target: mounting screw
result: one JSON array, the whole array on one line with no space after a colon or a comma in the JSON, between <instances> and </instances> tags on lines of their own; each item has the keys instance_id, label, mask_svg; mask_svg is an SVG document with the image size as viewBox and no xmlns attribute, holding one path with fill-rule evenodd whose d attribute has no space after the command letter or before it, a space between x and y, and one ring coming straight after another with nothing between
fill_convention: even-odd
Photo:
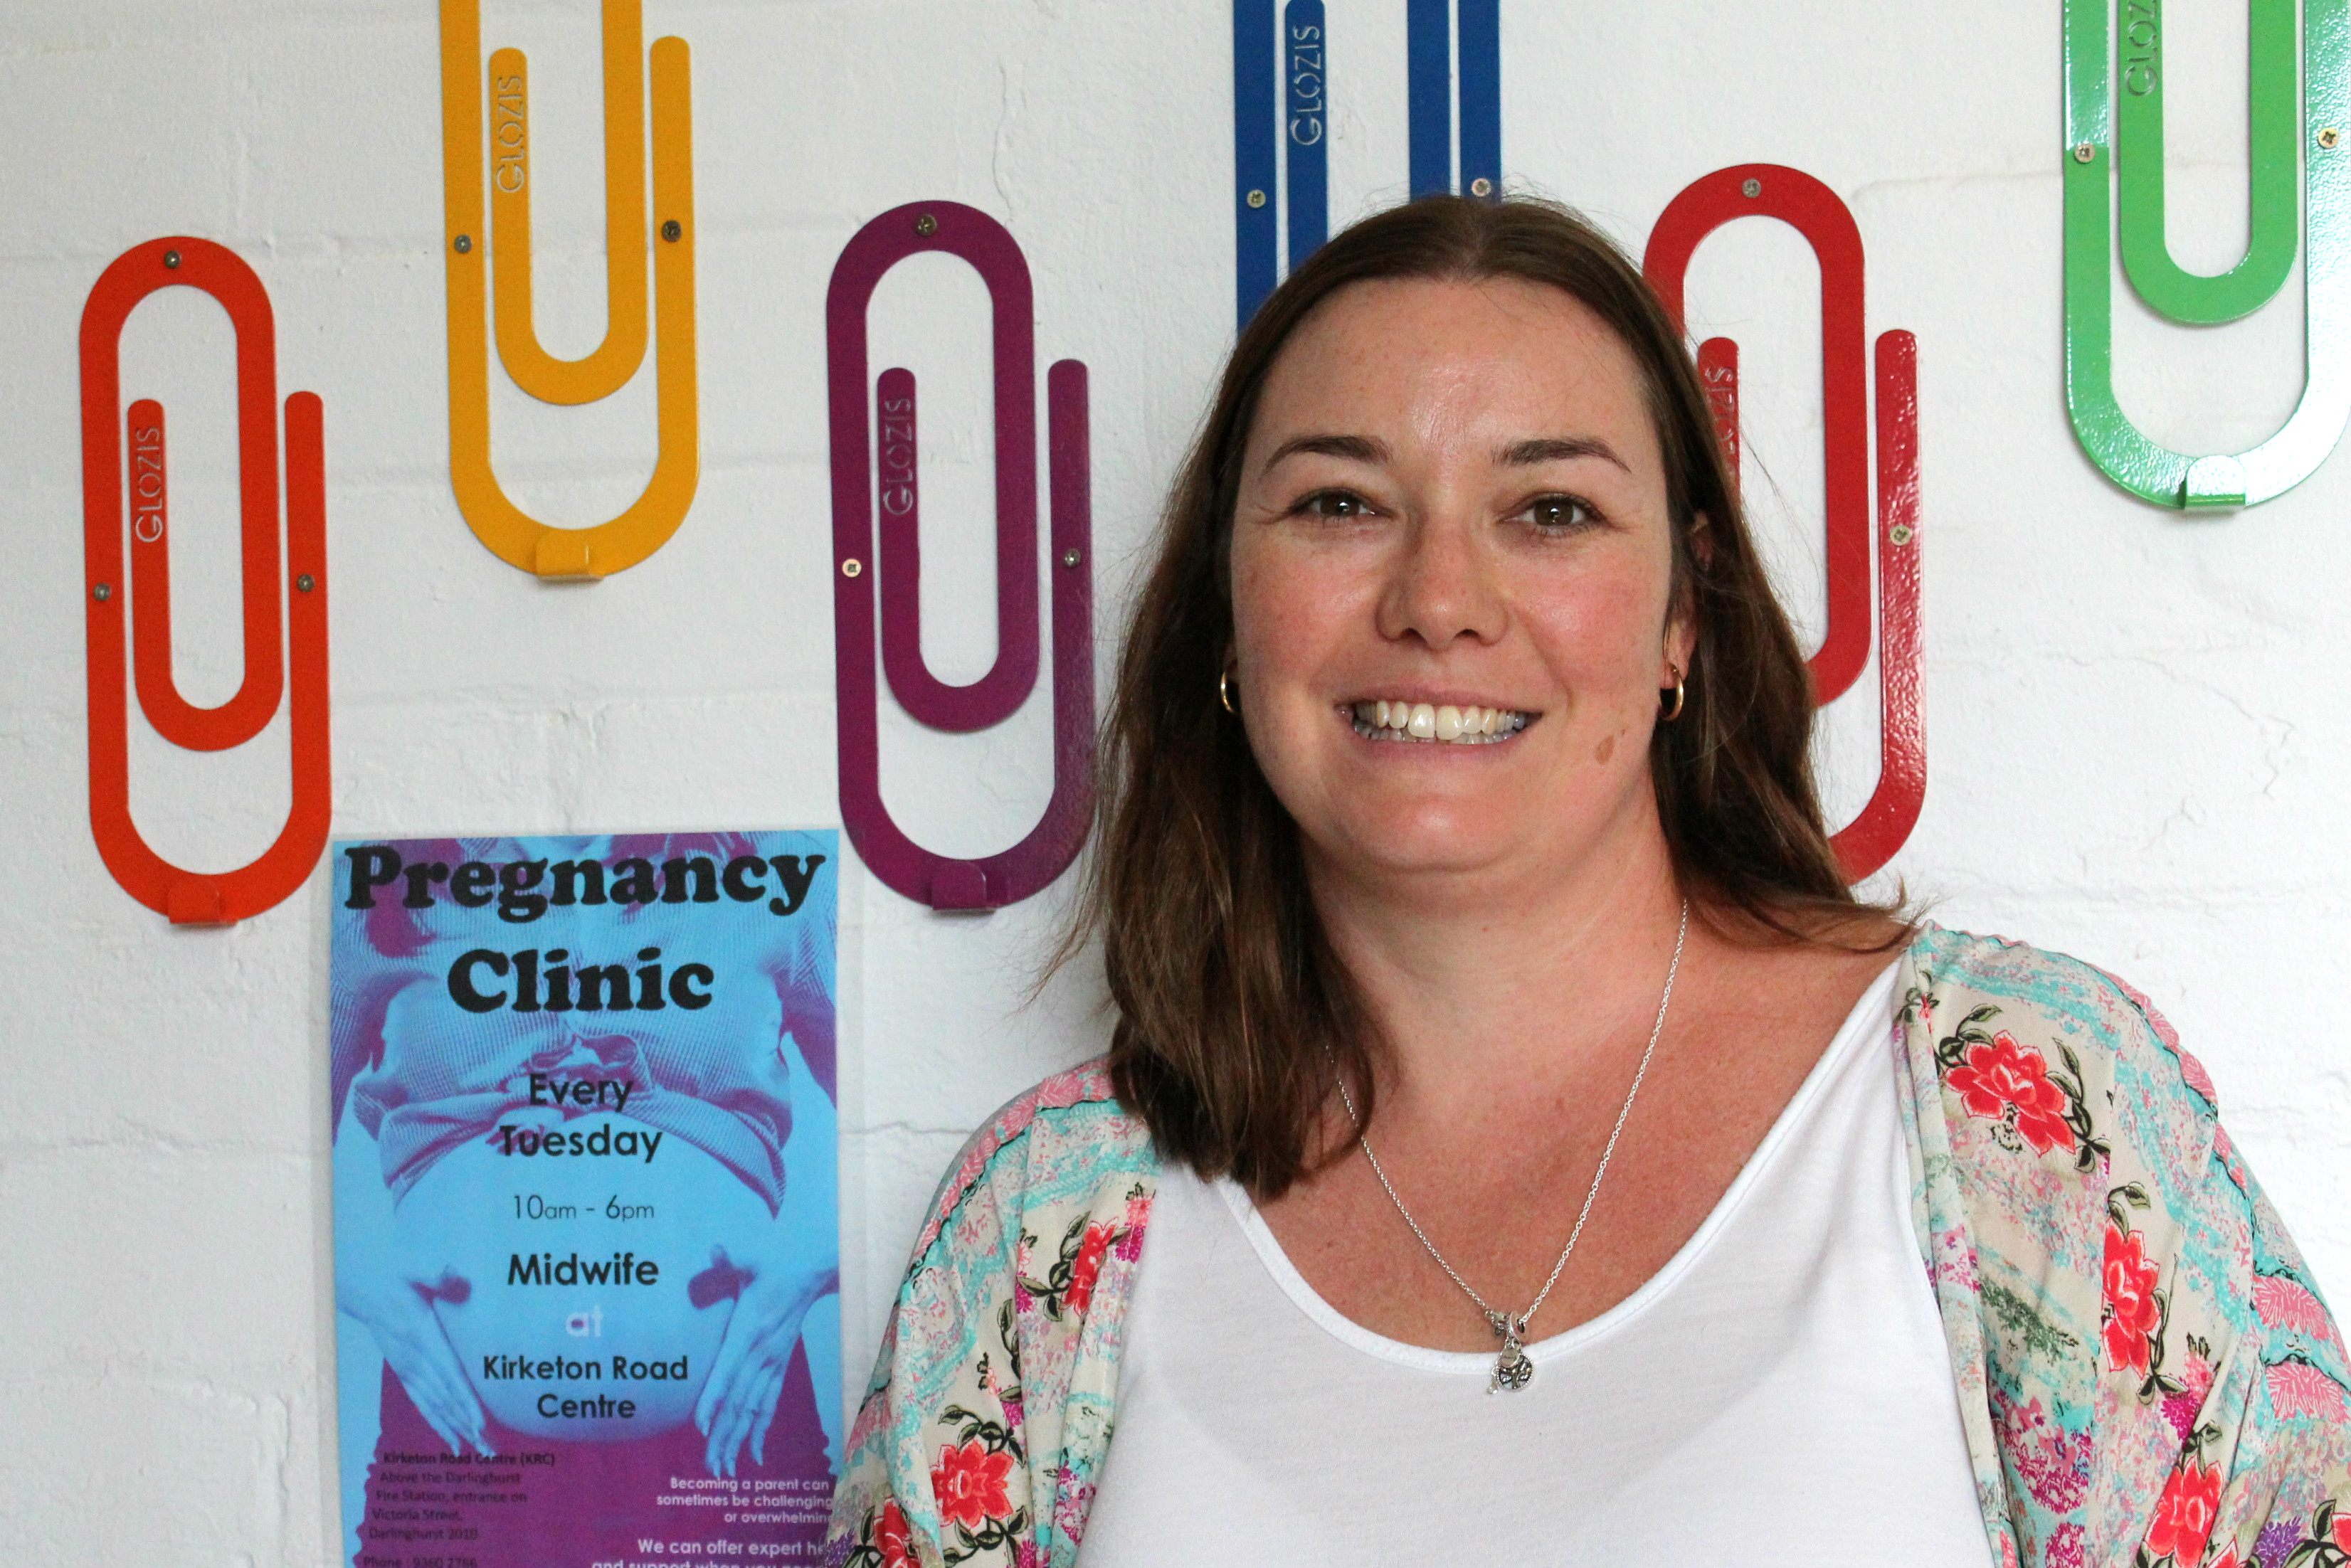
<instances>
[{"instance_id":1,"label":"mounting screw","mask_svg":"<svg viewBox=\"0 0 2351 1568\"><path fill-rule=\"evenodd\" d=\"M176 250L171 250L164 253L163 263L167 269L176 269L180 267L182 259L181 254Z\"/></svg>"},{"instance_id":2,"label":"mounting screw","mask_svg":"<svg viewBox=\"0 0 2351 1568\"><path fill-rule=\"evenodd\" d=\"M666 220L662 225L660 232L663 239L667 242L678 242L683 236L683 225L677 219Z\"/></svg>"},{"instance_id":3,"label":"mounting screw","mask_svg":"<svg viewBox=\"0 0 2351 1568\"><path fill-rule=\"evenodd\" d=\"M2337 128L2330 126L2322 129L2317 134L2316 140L2320 147L2330 150L2335 147L2340 140L2340 132Z\"/></svg>"},{"instance_id":4,"label":"mounting screw","mask_svg":"<svg viewBox=\"0 0 2351 1568\"><path fill-rule=\"evenodd\" d=\"M313 574L304 573L298 576L296 581L298 591L304 593L312 592L316 586L316 581Z\"/></svg>"},{"instance_id":5,"label":"mounting screw","mask_svg":"<svg viewBox=\"0 0 2351 1568\"><path fill-rule=\"evenodd\" d=\"M862 569L861 561L853 558L842 560L841 570L843 576L853 579L860 575Z\"/></svg>"},{"instance_id":6,"label":"mounting screw","mask_svg":"<svg viewBox=\"0 0 2351 1568\"><path fill-rule=\"evenodd\" d=\"M1081 563L1081 552L1075 549L1071 549L1063 553L1060 560L1064 568L1075 568Z\"/></svg>"},{"instance_id":7,"label":"mounting screw","mask_svg":"<svg viewBox=\"0 0 2351 1568\"><path fill-rule=\"evenodd\" d=\"M934 214L926 213L918 215L914 223L914 229L918 235L928 236L935 233L938 226L937 221Z\"/></svg>"},{"instance_id":8,"label":"mounting screw","mask_svg":"<svg viewBox=\"0 0 2351 1568\"><path fill-rule=\"evenodd\" d=\"M2085 142L2073 148L2073 157L2078 162L2088 164L2095 160L2096 150L2094 144Z\"/></svg>"},{"instance_id":9,"label":"mounting screw","mask_svg":"<svg viewBox=\"0 0 2351 1568\"><path fill-rule=\"evenodd\" d=\"M94 585L92 591L95 600L102 603L111 599L112 591L111 585L103 581Z\"/></svg>"},{"instance_id":10,"label":"mounting screw","mask_svg":"<svg viewBox=\"0 0 2351 1568\"><path fill-rule=\"evenodd\" d=\"M1889 529L1889 540L1896 547L1907 546L1915 535L1913 529L1907 525L1897 524Z\"/></svg>"},{"instance_id":11,"label":"mounting screw","mask_svg":"<svg viewBox=\"0 0 2351 1568\"><path fill-rule=\"evenodd\" d=\"M1480 176L1471 181L1470 193L1473 196L1483 198L1492 195L1494 188L1493 182L1486 177Z\"/></svg>"},{"instance_id":12,"label":"mounting screw","mask_svg":"<svg viewBox=\"0 0 2351 1568\"><path fill-rule=\"evenodd\" d=\"M1750 198L1759 197L1761 193L1761 183L1760 180L1751 177L1743 181L1741 188L1743 195Z\"/></svg>"},{"instance_id":13,"label":"mounting screw","mask_svg":"<svg viewBox=\"0 0 2351 1568\"><path fill-rule=\"evenodd\" d=\"M473 246L473 240L469 235L460 234L454 239L454 249L460 255L469 254Z\"/></svg>"},{"instance_id":14,"label":"mounting screw","mask_svg":"<svg viewBox=\"0 0 2351 1568\"><path fill-rule=\"evenodd\" d=\"M1261 189L1252 189L1247 193L1246 199L1247 204L1253 209L1262 208L1267 204L1267 193Z\"/></svg>"}]
</instances>

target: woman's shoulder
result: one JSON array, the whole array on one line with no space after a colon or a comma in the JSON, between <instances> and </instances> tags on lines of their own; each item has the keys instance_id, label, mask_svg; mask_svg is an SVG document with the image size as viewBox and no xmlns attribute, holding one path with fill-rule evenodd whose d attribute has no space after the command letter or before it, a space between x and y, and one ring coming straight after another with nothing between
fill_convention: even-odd
<instances>
[{"instance_id":1,"label":"woman's shoulder","mask_svg":"<svg viewBox=\"0 0 2351 1568\"><path fill-rule=\"evenodd\" d=\"M2175 1030L2147 996L2115 974L2074 956L2003 936L1974 934L1925 923L1905 953L1903 1017L1933 1030L1944 1054L1960 1056L2007 1038L2022 1049L2071 1058L2076 1071L2105 1082L2152 1076L2191 1091L2208 1114L2217 1103L2205 1069L2182 1046Z\"/></svg>"},{"instance_id":2,"label":"woman's shoulder","mask_svg":"<svg viewBox=\"0 0 2351 1568\"><path fill-rule=\"evenodd\" d=\"M2063 1010L2100 1003L2108 996L2126 999L2134 1006L2144 1007L2146 998L2105 970L2076 956L2004 936L1962 931L1923 921L1904 955L1924 970L1958 984L2012 998L2022 1004Z\"/></svg>"},{"instance_id":3,"label":"woman's shoulder","mask_svg":"<svg viewBox=\"0 0 2351 1568\"><path fill-rule=\"evenodd\" d=\"M893 1534L927 1543L922 1560L935 1563L938 1542L959 1539L969 1549L978 1524L1009 1554L1042 1559L1067 1519L1067 1495L1089 1495L1108 1431L1123 1317L1156 1185L1157 1163L1147 1130L1117 1102L1104 1061L1095 1061L1049 1077L1014 1098L981 1124L951 1163L923 1226L888 1322L869 1392L849 1437L847 1465L833 1500L832 1562L899 1561L887 1545ZM982 1516L955 1476L992 1472L1000 1506ZM956 1493L951 1532L944 1496Z\"/></svg>"},{"instance_id":4,"label":"woman's shoulder","mask_svg":"<svg viewBox=\"0 0 2351 1568\"><path fill-rule=\"evenodd\" d=\"M2006 1249L2022 1258L2046 1249L2079 1254L2085 1270L2095 1270L2105 1224L2150 1208L2178 1226L2216 1236L2241 1231L2255 1188L2219 1119L2217 1096L2208 1073L2147 998L2122 979L2077 958L2016 941L1926 926L1905 954L1899 1018L1925 1150L1950 1155L1980 1234L1997 1218Z\"/></svg>"},{"instance_id":5,"label":"woman's shoulder","mask_svg":"<svg viewBox=\"0 0 2351 1568\"><path fill-rule=\"evenodd\" d=\"M916 1269L943 1241L988 1246L995 1233L1016 1228L1043 1207L1092 1208L1104 1187L1155 1176L1157 1164L1147 1126L1118 1103L1105 1059L1098 1058L1044 1079L1005 1103L973 1133L946 1169L912 1252Z\"/></svg>"},{"instance_id":6,"label":"woman's shoulder","mask_svg":"<svg viewBox=\"0 0 2351 1568\"><path fill-rule=\"evenodd\" d=\"M2228 1562L2280 1530L2292 1541L2325 1538L2343 1497L2351 1437L2351 1381L2340 1339L2299 1251L2220 1124L2211 1082L2156 1009L2132 986L2088 962L2019 942L1925 925L1904 954L1900 1030L1912 1092L1904 1117L1915 1133L1914 1207L1964 1394L1988 1402L1993 1424L1975 1447L1979 1481L2025 1541L2089 1540L2086 1560L2120 1562L2143 1531L2138 1560L2203 1561L2209 1542ZM2199 1510L2193 1541L2175 1529L2181 1506Z\"/></svg>"}]
</instances>

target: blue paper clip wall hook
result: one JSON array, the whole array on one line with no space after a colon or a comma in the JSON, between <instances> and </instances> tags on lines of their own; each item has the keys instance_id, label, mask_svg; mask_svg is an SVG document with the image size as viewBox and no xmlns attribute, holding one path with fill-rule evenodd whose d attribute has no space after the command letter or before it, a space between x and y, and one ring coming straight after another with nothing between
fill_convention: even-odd
<instances>
[{"instance_id":1,"label":"blue paper clip wall hook","mask_svg":"<svg viewBox=\"0 0 2351 1568\"><path fill-rule=\"evenodd\" d=\"M1237 317L1243 328L1282 277L1322 245L1329 232L1328 149L1331 130L1328 21L1323 0L1287 0L1277 19L1275 0L1233 0ZM1409 189L1414 196L1456 191L1488 198L1501 189L1499 0L1406 0Z\"/></svg>"}]
</instances>

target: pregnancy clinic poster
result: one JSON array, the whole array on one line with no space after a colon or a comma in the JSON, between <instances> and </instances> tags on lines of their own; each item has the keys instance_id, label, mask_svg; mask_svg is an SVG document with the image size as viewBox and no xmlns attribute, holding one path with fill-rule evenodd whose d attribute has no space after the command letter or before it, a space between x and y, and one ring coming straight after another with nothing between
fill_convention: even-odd
<instances>
[{"instance_id":1,"label":"pregnancy clinic poster","mask_svg":"<svg viewBox=\"0 0 2351 1568\"><path fill-rule=\"evenodd\" d=\"M348 1559L359 1568L622 1568L816 1562L839 1461L841 1437L835 1081L837 834L829 831L342 841L333 852L330 1036L340 1475Z\"/></svg>"}]
</instances>

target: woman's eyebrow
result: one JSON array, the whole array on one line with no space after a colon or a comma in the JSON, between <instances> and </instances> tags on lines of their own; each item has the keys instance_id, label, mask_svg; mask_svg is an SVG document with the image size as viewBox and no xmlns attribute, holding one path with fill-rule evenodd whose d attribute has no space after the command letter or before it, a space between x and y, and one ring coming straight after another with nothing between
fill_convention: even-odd
<instances>
[{"instance_id":1,"label":"woman's eyebrow","mask_svg":"<svg viewBox=\"0 0 2351 1568\"><path fill-rule=\"evenodd\" d=\"M1518 466L1599 456L1629 473L1629 467L1605 441L1596 437L1551 438L1524 439L1502 448L1497 458L1502 466Z\"/></svg>"},{"instance_id":2,"label":"woman's eyebrow","mask_svg":"<svg viewBox=\"0 0 2351 1568\"><path fill-rule=\"evenodd\" d=\"M1269 472L1285 459L1295 455L1309 454L1350 460L1375 465L1387 464L1391 455L1388 447L1377 439L1358 435L1323 434L1298 437L1282 444L1269 456L1260 472Z\"/></svg>"}]
</instances>

